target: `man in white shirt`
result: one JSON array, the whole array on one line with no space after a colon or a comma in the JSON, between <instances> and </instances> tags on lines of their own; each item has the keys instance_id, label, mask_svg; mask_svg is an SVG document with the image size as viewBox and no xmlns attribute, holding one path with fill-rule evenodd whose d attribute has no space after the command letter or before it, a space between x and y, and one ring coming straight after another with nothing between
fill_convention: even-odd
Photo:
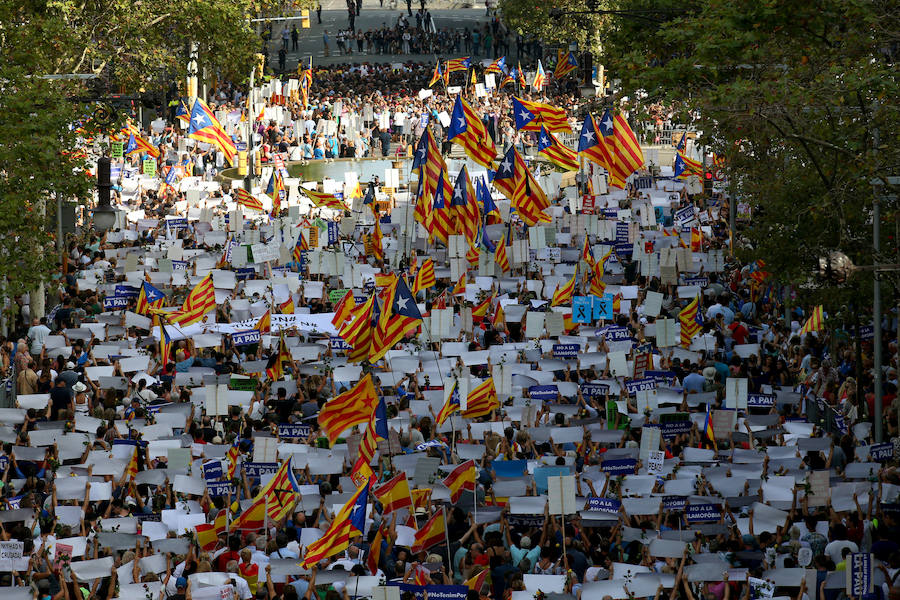
<instances>
[{"instance_id":1,"label":"man in white shirt","mask_svg":"<svg viewBox=\"0 0 900 600\"><path fill-rule=\"evenodd\" d=\"M38 355L40 354L46 338L51 334L51 330L46 325L47 320L45 316L39 319L33 319L33 325L28 329L27 336L30 341L30 350L32 354Z\"/></svg>"}]
</instances>

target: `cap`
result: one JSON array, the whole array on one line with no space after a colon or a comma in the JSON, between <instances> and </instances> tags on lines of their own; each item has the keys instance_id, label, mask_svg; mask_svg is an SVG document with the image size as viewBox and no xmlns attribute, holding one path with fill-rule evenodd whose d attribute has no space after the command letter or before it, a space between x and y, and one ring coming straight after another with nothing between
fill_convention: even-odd
<instances>
[{"instance_id":1,"label":"cap","mask_svg":"<svg viewBox=\"0 0 900 600\"><path fill-rule=\"evenodd\" d=\"M519 544L522 549L530 549L531 545L531 540L529 536L522 536L520 540L520 544Z\"/></svg>"},{"instance_id":2,"label":"cap","mask_svg":"<svg viewBox=\"0 0 900 600\"><path fill-rule=\"evenodd\" d=\"M702 371L702 375L708 380L714 380L716 376L717 372L715 367L707 367Z\"/></svg>"},{"instance_id":3,"label":"cap","mask_svg":"<svg viewBox=\"0 0 900 600\"><path fill-rule=\"evenodd\" d=\"M75 364L73 362L69 361L65 364L66 369L70 369L70 370L75 368Z\"/></svg>"},{"instance_id":4,"label":"cap","mask_svg":"<svg viewBox=\"0 0 900 600\"><path fill-rule=\"evenodd\" d=\"M86 385L83 382L77 381L73 387L73 391L77 393L85 392L87 389Z\"/></svg>"},{"instance_id":5,"label":"cap","mask_svg":"<svg viewBox=\"0 0 900 600\"><path fill-rule=\"evenodd\" d=\"M184 577L178 577L175 584L176 589L179 588L186 588L187 584L187 579Z\"/></svg>"}]
</instances>

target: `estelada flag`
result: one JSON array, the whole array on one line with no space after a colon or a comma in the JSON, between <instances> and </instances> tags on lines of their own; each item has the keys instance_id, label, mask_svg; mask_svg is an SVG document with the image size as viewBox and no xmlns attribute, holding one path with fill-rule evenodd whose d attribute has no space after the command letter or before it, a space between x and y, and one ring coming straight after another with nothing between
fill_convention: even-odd
<instances>
[{"instance_id":1,"label":"estelada flag","mask_svg":"<svg viewBox=\"0 0 900 600\"><path fill-rule=\"evenodd\" d=\"M357 424L368 422L374 410L378 400L371 374L368 374L352 388L327 402L320 412L318 421L332 445L343 432Z\"/></svg>"}]
</instances>

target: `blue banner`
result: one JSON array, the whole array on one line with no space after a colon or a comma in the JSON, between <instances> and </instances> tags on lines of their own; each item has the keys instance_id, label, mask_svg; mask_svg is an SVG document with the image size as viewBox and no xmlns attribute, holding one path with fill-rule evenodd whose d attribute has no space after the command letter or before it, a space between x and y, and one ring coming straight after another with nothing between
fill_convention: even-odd
<instances>
[{"instance_id":1,"label":"blue banner","mask_svg":"<svg viewBox=\"0 0 900 600\"><path fill-rule=\"evenodd\" d=\"M430 585L424 586L388 581L387 585L399 587L402 595L405 592L411 592L416 600L425 600L426 596L430 600L466 600L469 589L466 585ZM348 593L352 594L351 590L347 589Z\"/></svg>"},{"instance_id":2,"label":"blue banner","mask_svg":"<svg viewBox=\"0 0 900 600\"><path fill-rule=\"evenodd\" d=\"M748 394L747 403L748 408L769 408L775 405L776 399L776 394L767 394L751 393L753 394Z\"/></svg>"},{"instance_id":3,"label":"blue banner","mask_svg":"<svg viewBox=\"0 0 900 600\"><path fill-rule=\"evenodd\" d=\"M283 438L304 439L308 438L311 432L311 426L306 424L296 424L278 423L278 437Z\"/></svg>"},{"instance_id":4,"label":"blue banner","mask_svg":"<svg viewBox=\"0 0 900 600\"><path fill-rule=\"evenodd\" d=\"M105 296L103 302L103 308L106 310L116 310L126 308L128 304L130 299L128 297L110 296Z\"/></svg>"},{"instance_id":5,"label":"blue banner","mask_svg":"<svg viewBox=\"0 0 900 600\"><path fill-rule=\"evenodd\" d=\"M709 283L708 277L704 276L695 276L691 277L682 277L682 285L689 286L699 286L703 288L707 287Z\"/></svg>"},{"instance_id":6,"label":"blue banner","mask_svg":"<svg viewBox=\"0 0 900 600\"><path fill-rule=\"evenodd\" d=\"M184 261L172 260L172 267L173 271L188 271L188 262Z\"/></svg>"},{"instance_id":7,"label":"blue banner","mask_svg":"<svg viewBox=\"0 0 900 600\"><path fill-rule=\"evenodd\" d=\"M598 319L611 320L614 318L614 309L613 311L614 297L612 294L605 294L601 297L595 296L591 296L593 299L593 317L596 321Z\"/></svg>"},{"instance_id":8,"label":"blue banner","mask_svg":"<svg viewBox=\"0 0 900 600\"><path fill-rule=\"evenodd\" d=\"M722 515L720 506L710 503L698 503L696 504L690 504L687 508L685 515L686 521L694 523L711 523L718 522Z\"/></svg>"},{"instance_id":9,"label":"blue banner","mask_svg":"<svg viewBox=\"0 0 900 600\"><path fill-rule=\"evenodd\" d=\"M552 356L555 358L576 358L578 353L580 350L580 344L574 343L576 344L554 344L552 347Z\"/></svg>"},{"instance_id":10,"label":"blue banner","mask_svg":"<svg viewBox=\"0 0 900 600\"><path fill-rule=\"evenodd\" d=\"M893 457L893 444L889 442L887 443L874 444L869 446L869 455L872 460L880 462L891 460Z\"/></svg>"},{"instance_id":11,"label":"blue banner","mask_svg":"<svg viewBox=\"0 0 900 600\"><path fill-rule=\"evenodd\" d=\"M573 304L572 323L590 323L592 319L592 297L588 296L573 296Z\"/></svg>"},{"instance_id":12,"label":"blue banner","mask_svg":"<svg viewBox=\"0 0 900 600\"><path fill-rule=\"evenodd\" d=\"M586 397L598 397L603 396L608 393L609 389L608 384L592 383L583 383L581 386L582 395Z\"/></svg>"},{"instance_id":13,"label":"blue banner","mask_svg":"<svg viewBox=\"0 0 900 600\"><path fill-rule=\"evenodd\" d=\"M416 450L420 451L424 451L429 448L434 447L445 448L446 444L440 440L430 440L417 445Z\"/></svg>"},{"instance_id":14,"label":"blue banner","mask_svg":"<svg viewBox=\"0 0 900 600\"><path fill-rule=\"evenodd\" d=\"M255 278L256 272L255 267L245 267L236 269L236 273L235 278L239 281L244 280L251 279Z\"/></svg>"},{"instance_id":15,"label":"blue banner","mask_svg":"<svg viewBox=\"0 0 900 600\"><path fill-rule=\"evenodd\" d=\"M332 350L351 350L352 346L339 336L330 336L330 342Z\"/></svg>"},{"instance_id":16,"label":"blue banner","mask_svg":"<svg viewBox=\"0 0 900 600\"><path fill-rule=\"evenodd\" d=\"M620 256L631 256L633 253L633 246L631 242L617 242L614 244L615 252Z\"/></svg>"},{"instance_id":17,"label":"blue banner","mask_svg":"<svg viewBox=\"0 0 900 600\"><path fill-rule=\"evenodd\" d=\"M188 227L188 222L187 218L173 218L171 219L166 219L165 224L167 228L174 229L183 229Z\"/></svg>"},{"instance_id":18,"label":"blue banner","mask_svg":"<svg viewBox=\"0 0 900 600\"><path fill-rule=\"evenodd\" d=\"M859 328L859 336L861 340L874 340L874 326L863 326Z\"/></svg>"},{"instance_id":19,"label":"blue banner","mask_svg":"<svg viewBox=\"0 0 900 600\"><path fill-rule=\"evenodd\" d=\"M664 438L671 438L681 434L690 433L693 425L692 421L688 420L686 421L678 421L668 422L660 424L661 433Z\"/></svg>"},{"instance_id":20,"label":"blue banner","mask_svg":"<svg viewBox=\"0 0 900 600\"><path fill-rule=\"evenodd\" d=\"M255 329L242 331L231 334L232 342L234 346L241 346L259 343L261 338L259 330Z\"/></svg>"},{"instance_id":21,"label":"blue banner","mask_svg":"<svg viewBox=\"0 0 900 600\"><path fill-rule=\"evenodd\" d=\"M120 284L115 285L115 297L135 298L139 296L139 289L131 286Z\"/></svg>"},{"instance_id":22,"label":"blue banner","mask_svg":"<svg viewBox=\"0 0 900 600\"><path fill-rule=\"evenodd\" d=\"M279 465L276 463L245 463L243 466L248 478L259 479L262 474L269 473L273 473L277 472Z\"/></svg>"},{"instance_id":23,"label":"blue banner","mask_svg":"<svg viewBox=\"0 0 900 600\"><path fill-rule=\"evenodd\" d=\"M590 497L585 510L613 513L618 513L621 506L621 501L612 498Z\"/></svg>"},{"instance_id":24,"label":"blue banner","mask_svg":"<svg viewBox=\"0 0 900 600\"><path fill-rule=\"evenodd\" d=\"M529 398L536 400L555 400L558 395L558 389L556 385L537 385L528 387Z\"/></svg>"},{"instance_id":25,"label":"blue banner","mask_svg":"<svg viewBox=\"0 0 900 600\"><path fill-rule=\"evenodd\" d=\"M601 464L601 470L609 475L633 475L637 463L636 459L614 459L610 460L604 460Z\"/></svg>"},{"instance_id":26,"label":"blue banner","mask_svg":"<svg viewBox=\"0 0 900 600\"><path fill-rule=\"evenodd\" d=\"M204 479L208 482L222 479L224 474L222 461L219 459L205 461L201 466Z\"/></svg>"},{"instance_id":27,"label":"blue banner","mask_svg":"<svg viewBox=\"0 0 900 600\"><path fill-rule=\"evenodd\" d=\"M675 223L680 225L686 222L688 222L694 219L694 205L689 205L675 212L674 219Z\"/></svg>"},{"instance_id":28,"label":"blue banner","mask_svg":"<svg viewBox=\"0 0 900 600\"><path fill-rule=\"evenodd\" d=\"M649 378L655 380L658 385L671 385L674 381L676 377L675 373L671 371L653 371L649 370L644 372L645 378Z\"/></svg>"},{"instance_id":29,"label":"blue banner","mask_svg":"<svg viewBox=\"0 0 900 600\"><path fill-rule=\"evenodd\" d=\"M237 493L236 486L230 482L224 481L207 481L207 488L211 497L220 497L227 496L230 491L233 498L236 497Z\"/></svg>"},{"instance_id":30,"label":"blue banner","mask_svg":"<svg viewBox=\"0 0 900 600\"><path fill-rule=\"evenodd\" d=\"M687 498L680 496L664 496L662 500L662 506L665 511L682 511L685 509L687 502Z\"/></svg>"},{"instance_id":31,"label":"blue banner","mask_svg":"<svg viewBox=\"0 0 900 600\"><path fill-rule=\"evenodd\" d=\"M834 423L836 428L844 435L848 434L848 428L845 420L843 415L839 412L835 411L834 414Z\"/></svg>"},{"instance_id":32,"label":"blue banner","mask_svg":"<svg viewBox=\"0 0 900 600\"><path fill-rule=\"evenodd\" d=\"M620 222L616 222L615 239L617 243L622 242L629 242L629 222L618 221Z\"/></svg>"},{"instance_id":33,"label":"blue banner","mask_svg":"<svg viewBox=\"0 0 900 600\"><path fill-rule=\"evenodd\" d=\"M616 326L609 326L604 329L604 333L608 341L626 341L632 339L631 332L626 327Z\"/></svg>"},{"instance_id":34,"label":"blue banner","mask_svg":"<svg viewBox=\"0 0 900 600\"><path fill-rule=\"evenodd\" d=\"M330 220L327 224L328 225L327 234L327 238L328 240L327 245L331 246L339 242L339 223Z\"/></svg>"},{"instance_id":35,"label":"blue banner","mask_svg":"<svg viewBox=\"0 0 900 600\"><path fill-rule=\"evenodd\" d=\"M657 383L655 379L647 377L641 379L629 380L625 382L626 389L630 396L639 391L648 391L657 389Z\"/></svg>"},{"instance_id":36,"label":"blue banner","mask_svg":"<svg viewBox=\"0 0 900 600\"><path fill-rule=\"evenodd\" d=\"M846 562L847 578L847 594L852 598L862 598L864 595L873 593L873 563L872 554L866 553L852 553Z\"/></svg>"}]
</instances>

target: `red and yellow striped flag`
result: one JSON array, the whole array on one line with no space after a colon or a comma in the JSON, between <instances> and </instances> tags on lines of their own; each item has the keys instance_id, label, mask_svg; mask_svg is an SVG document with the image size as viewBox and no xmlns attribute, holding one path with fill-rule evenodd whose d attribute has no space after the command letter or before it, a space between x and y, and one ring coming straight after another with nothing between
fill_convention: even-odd
<instances>
[{"instance_id":1,"label":"red and yellow striped flag","mask_svg":"<svg viewBox=\"0 0 900 600\"><path fill-rule=\"evenodd\" d=\"M566 284L560 288L558 285L553 295L551 303L551 308L559 305L571 303L576 285L577 271Z\"/></svg>"},{"instance_id":2,"label":"red and yellow striped flag","mask_svg":"<svg viewBox=\"0 0 900 600\"><path fill-rule=\"evenodd\" d=\"M412 293L415 294L423 290L427 289L436 285L436 278L434 268L434 260L429 258L422 265L416 273L413 285Z\"/></svg>"},{"instance_id":3,"label":"red and yellow striped flag","mask_svg":"<svg viewBox=\"0 0 900 600\"><path fill-rule=\"evenodd\" d=\"M474 460L470 459L456 467L442 482L446 486L451 490L451 503L457 503L465 490L475 491L476 470Z\"/></svg>"},{"instance_id":4,"label":"red and yellow striped flag","mask_svg":"<svg viewBox=\"0 0 900 600\"><path fill-rule=\"evenodd\" d=\"M208 274L194 287L185 300L181 308L169 314L169 321L178 325L185 326L200 322L208 312L214 311L216 307L215 290L211 274Z\"/></svg>"},{"instance_id":5,"label":"red and yellow striped flag","mask_svg":"<svg viewBox=\"0 0 900 600\"><path fill-rule=\"evenodd\" d=\"M413 506L413 501L407 477L405 472L402 471L394 477L381 485L377 488L373 488L372 492L375 497L383 506L384 513L390 513L405 508Z\"/></svg>"},{"instance_id":6,"label":"red and yellow striped flag","mask_svg":"<svg viewBox=\"0 0 900 600\"><path fill-rule=\"evenodd\" d=\"M498 409L500 405L492 377L488 378L469 392L467 398L467 409L461 413L464 418L475 418L484 416L490 414L493 410Z\"/></svg>"},{"instance_id":7,"label":"red and yellow striped flag","mask_svg":"<svg viewBox=\"0 0 900 600\"><path fill-rule=\"evenodd\" d=\"M434 514L423 527L416 532L411 550L414 554L428 549L434 546L445 542L446 534L446 525L443 510Z\"/></svg>"},{"instance_id":8,"label":"red and yellow striped flag","mask_svg":"<svg viewBox=\"0 0 900 600\"><path fill-rule=\"evenodd\" d=\"M368 422L375 409L378 399L371 374L366 374L354 387L327 402L320 412L318 421L332 445L343 432L357 424Z\"/></svg>"},{"instance_id":9,"label":"red and yellow striped flag","mask_svg":"<svg viewBox=\"0 0 900 600\"><path fill-rule=\"evenodd\" d=\"M506 249L505 239L501 239L496 245L494 256L495 262L501 269L504 273L510 271L510 266Z\"/></svg>"},{"instance_id":10,"label":"red and yellow striped flag","mask_svg":"<svg viewBox=\"0 0 900 600\"><path fill-rule=\"evenodd\" d=\"M320 561L346 549L349 545L351 539L361 535L365 529L365 519L368 500L368 483L360 486L338 513L323 537L307 545L307 552L301 563L304 568L309 568Z\"/></svg>"},{"instance_id":11,"label":"red and yellow striped flag","mask_svg":"<svg viewBox=\"0 0 900 600\"><path fill-rule=\"evenodd\" d=\"M818 305L813 310L810 316L799 331L797 334L801 336L808 333L820 331L824 325L823 305Z\"/></svg>"}]
</instances>

